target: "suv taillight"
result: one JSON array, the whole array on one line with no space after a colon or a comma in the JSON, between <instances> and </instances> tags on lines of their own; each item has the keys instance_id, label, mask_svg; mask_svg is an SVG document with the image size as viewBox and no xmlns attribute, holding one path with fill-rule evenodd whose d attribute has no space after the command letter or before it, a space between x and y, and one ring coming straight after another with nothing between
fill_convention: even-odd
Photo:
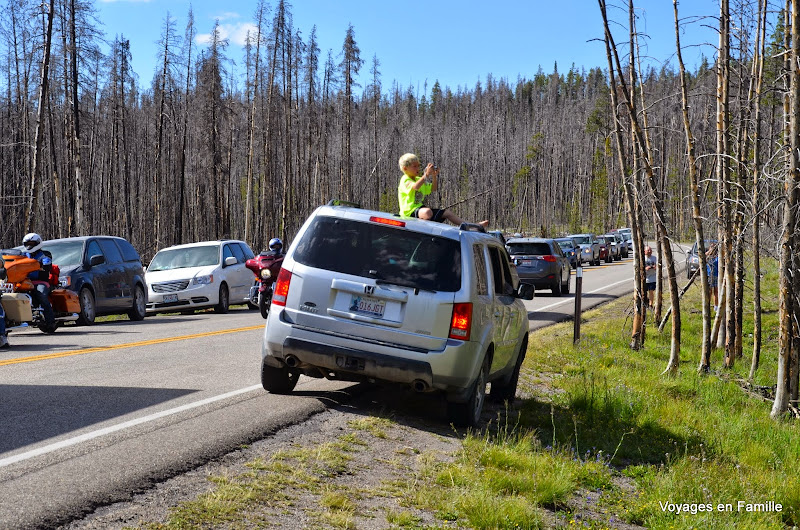
<instances>
[{"instance_id":1,"label":"suv taillight","mask_svg":"<svg viewBox=\"0 0 800 530\"><path fill-rule=\"evenodd\" d=\"M287 299L292 275L291 271L281 268L279 272L275 286L271 304L285 307Z\"/></svg>"},{"instance_id":2,"label":"suv taillight","mask_svg":"<svg viewBox=\"0 0 800 530\"><path fill-rule=\"evenodd\" d=\"M455 303L453 307L449 337L450 338L466 341L470 339L470 335L473 303Z\"/></svg>"},{"instance_id":3,"label":"suv taillight","mask_svg":"<svg viewBox=\"0 0 800 530\"><path fill-rule=\"evenodd\" d=\"M557 260L556 256L552 255L546 255L542 257L543 260L547 262L556 262Z\"/></svg>"}]
</instances>

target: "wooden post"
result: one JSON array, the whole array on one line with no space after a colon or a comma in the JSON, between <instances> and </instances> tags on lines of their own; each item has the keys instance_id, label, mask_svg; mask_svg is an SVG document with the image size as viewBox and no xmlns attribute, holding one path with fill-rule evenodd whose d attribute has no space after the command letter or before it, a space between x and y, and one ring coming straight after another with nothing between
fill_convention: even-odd
<instances>
[{"instance_id":1,"label":"wooden post","mask_svg":"<svg viewBox=\"0 0 800 530\"><path fill-rule=\"evenodd\" d=\"M576 269L575 301L574 320L574 329L573 344L578 344L580 337L581 309L582 278L582 266L579 264Z\"/></svg>"}]
</instances>

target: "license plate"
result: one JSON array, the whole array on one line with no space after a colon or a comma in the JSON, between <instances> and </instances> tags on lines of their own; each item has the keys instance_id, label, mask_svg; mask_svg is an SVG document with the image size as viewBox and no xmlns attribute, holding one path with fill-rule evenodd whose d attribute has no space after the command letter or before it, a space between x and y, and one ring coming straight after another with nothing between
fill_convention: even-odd
<instances>
[{"instance_id":1,"label":"license plate","mask_svg":"<svg viewBox=\"0 0 800 530\"><path fill-rule=\"evenodd\" d=\"M368 315L373 317L382 318L385 310L385 301L365 296L352 296L349 310L358 313Z\"/></svg>"},{"instance_id":2,"label":"license plate","mask_svg":"<svg viewBox=\"0 0 800 530\"><path fill-rule=\"evenodd\" d=\"M177 302L178 300L178 295L176 294L166 294L164 295L163 296L163 301L164 303L168 303Z\"/></svg>"},{"instance_id":3,"label":"license plate","mask_svg":"<svg viewBox=\"0 0 800 530\"><path fill-rule=\"evenodd\" d=\"M532 260L521 260L520 264L522 265L520 266L525 266L529 267L533 264Z\"/></svg>"}]
</instances>

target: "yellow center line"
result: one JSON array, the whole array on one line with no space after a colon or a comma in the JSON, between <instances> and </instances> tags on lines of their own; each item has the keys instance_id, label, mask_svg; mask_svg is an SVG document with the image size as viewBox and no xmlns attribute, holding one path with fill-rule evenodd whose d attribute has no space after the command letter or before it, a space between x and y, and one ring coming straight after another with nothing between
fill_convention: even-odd
<instances>
[{"instance_id":1,"label":"yellow center line","mask_svg":"<svg viewBox=\"0 0 800 530\"><path fill-rule=\"evenodd\" d=\"M259 329L263 329L263 324L254 326L225 330L158 339L108 346L81 349L13 359L0 360L0 366L58 358L112 350L145 346L206 337Z\"/></svg>"}]
</instances>

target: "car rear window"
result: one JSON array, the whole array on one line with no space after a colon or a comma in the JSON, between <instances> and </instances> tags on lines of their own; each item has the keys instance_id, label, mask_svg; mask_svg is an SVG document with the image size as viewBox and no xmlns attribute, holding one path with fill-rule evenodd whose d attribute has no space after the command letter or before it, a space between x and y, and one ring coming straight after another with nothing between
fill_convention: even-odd
<instances>
[{"instance_id":1,"label":"car rear window","mask_svg":"<svg viewBox=\"0 0 800 530\"><path fill-rule=\"evenodd\" d=\"M454 240L371 223L325 216L319 216L314 219L294 252L293 259L306 266L333 271L338 273L373 278L381 282L426 290L453 292L460 290L461 282L461 266L460 243Z\"/></svg>"},{"instance_id":2,"label":"car rear window","mask_svg":"<svg viewBox=\"0 0 800 530\"><path fill-rule=\"evenodd\" d=\"M547 243L541 242L534 243L534 242L527 243L509 243L508 248L511 255L552 255L553 253L550 247Z\"/></svg>"},{"instance_id":3,"label":"car rear window","mask_svg":"<svg viewBox=\"0 0 800 530\"><path fill-rule=\"evenodd\" d=\"M556 240L559 245L562 249L571 249L575 247L574 243L570 240Z\"/></svg>"}]
</instances>

